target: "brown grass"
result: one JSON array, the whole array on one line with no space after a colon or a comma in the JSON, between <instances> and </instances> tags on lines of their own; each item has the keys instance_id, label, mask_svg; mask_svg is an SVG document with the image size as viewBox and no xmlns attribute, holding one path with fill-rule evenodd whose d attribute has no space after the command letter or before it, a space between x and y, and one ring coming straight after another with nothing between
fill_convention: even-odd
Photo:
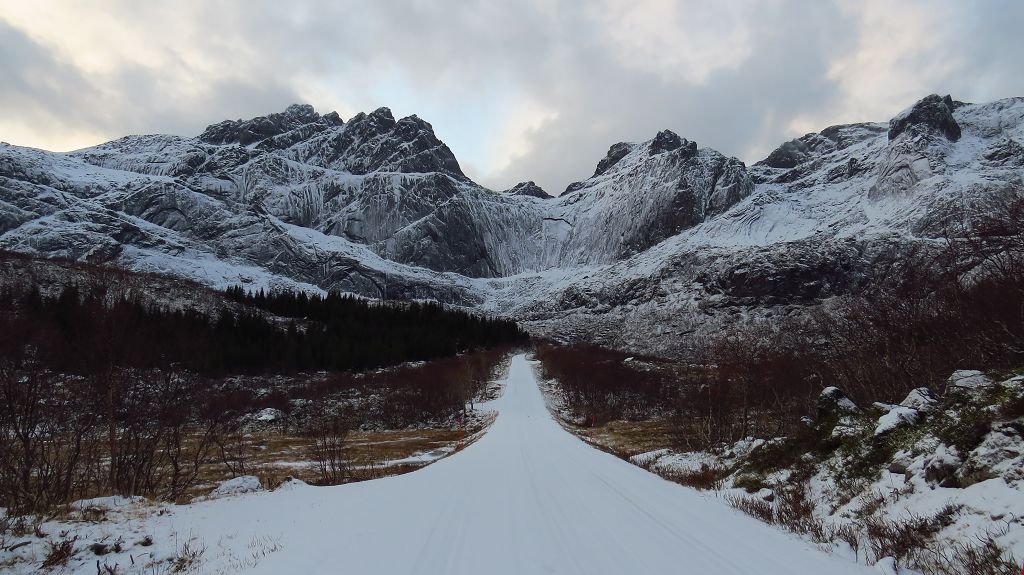
<instances>
[{"instance_id":1,"label":"brown grass","mask_svg":"<svg viewBox=\"0 0 1024 575\"><path fill-rule=\"evenodd\" d=\"M621 457L629 457L639 454L670 446L671 424L662 418L638 421L627 421L615 420L600 426L589 428L573 428L572 430L579 435L586 437L599 444Z\"/></svg>"},{"instance_id":2,"label":"brown grass","mask_svg":"<svg viewBox=\"0 0 1024 575\"><path fill-rule=\"evenodd\" d=\"M466 430L436 429L389 430L381 431L353 431L349 433L346 444L347 462L351 469L350 481L360 481L407 473L422 468L426 464L413 462L398 464L389 463L423 453L446 451L453 453L475 441L484 427ZM309 458L309 446L312 439L301 435L273 433L256 433L249 438L254 447L246 464L247 473L258 476L265 487L274 488L288 478L295 478L312 484L320 478L313 462ZM203 465L196 486L179 503L186 503L195 497L208 494L219 482L230 479L232 475L219 460L211 459Z\"/></svg>"}]
</instances>

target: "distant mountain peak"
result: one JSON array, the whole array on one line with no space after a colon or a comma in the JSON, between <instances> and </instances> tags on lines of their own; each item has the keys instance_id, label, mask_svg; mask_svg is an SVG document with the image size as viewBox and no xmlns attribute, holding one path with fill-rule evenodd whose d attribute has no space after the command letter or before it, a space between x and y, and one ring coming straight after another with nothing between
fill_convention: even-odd
<instances>
[{"instance_id":1,"label":"distant mountain peak","mask_svg":"<svg viewBox=\"0 0 1024 575\"><path fill-rule=\"evenodd\" d=\"M528 181L524 182L521 182L509 189L504 191L503 193L511 195L528 196L543 199L552 199L553 197L545 191L533 181Z\"/></svg>"},{"instance_id":2,"label":"distant mountain peak","mask_svg":"<svg viewBox=\"0 0 1024 575\"><path fill-rule=\"evenodd\" d=\"M218 145L231 144L250 145L291 131L312 124L319 124L324 128L343 125L343 121L335 111L321 117L310 104L292 104L283 111L249 119L227 120L208 126L198 138L204 142Z\"/></svg>"}]
</instances>

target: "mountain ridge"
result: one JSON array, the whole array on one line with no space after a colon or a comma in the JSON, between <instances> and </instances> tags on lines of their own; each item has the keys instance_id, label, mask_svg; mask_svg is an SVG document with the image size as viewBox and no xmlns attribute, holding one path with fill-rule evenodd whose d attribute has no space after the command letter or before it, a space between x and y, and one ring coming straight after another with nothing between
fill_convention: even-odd
<instances>
[{"instance_id":1,"label":"mountain ridge","mask_svg":"<svg viewBox=\"0 0 1024 575\"><path fill-rule=\"evenodd\" d=\"M428 122L412 116L396 120L386 107L344 121L335 113L319 114L310 106L296 104L277 114L213 124L197 137L132 136L66 154L0 145L0 249L110 263L143 271L163 271L219 287L231 285L348 291L371 297L436 299L515 317L536 332L670 354L687 349L699 332L734 320L735 315L791 313L857 288L864 271L938 238L1024 191L1024 99L1012 98L985 104L967 104L932 94L887 122L835 125L784 143L752 166L664 130L645 142L613 144L590 176L553 198L530 181L497 193L470 180Z\"/></svg>"}]
</instances>

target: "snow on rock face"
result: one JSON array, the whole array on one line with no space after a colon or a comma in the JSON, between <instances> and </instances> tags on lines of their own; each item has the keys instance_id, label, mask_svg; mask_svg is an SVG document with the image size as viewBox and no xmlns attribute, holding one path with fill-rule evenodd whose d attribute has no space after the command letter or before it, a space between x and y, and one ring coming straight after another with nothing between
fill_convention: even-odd
<instances>
[{"instance_id":1,"label":"snow on rock face","mask_svg":"<svg viewBox=\"0 0 1024 575\"><path fill-rule=\"evenodd\" d=\"M844 439L856 437L862 434L862 427L857 419L845 416L840 418L832 430L831 435L831 439Z\"/></svg>"},{"instance_id":2,"label":"snow on rock face","mask_svg":"<svg viewBox=\"0 0 1024 575\"><path fill-rule=\"evenodd\" d=\"M920 468L923 472L923 478L929 485L951 486L956 484L955 474L963 462L956 448L940 444L930 456L923 458L920 462ZM907 470L909 474L914 471L914 466Z\"/></svg>"},{"instance_id":3,"label":"snow on rock face","mask_svg":"<svg viewBox=\"0 0 1024 575\"><path fill-rule=\"evenodd\" d=\"M901 406L915 410L922 413L929 413L934 407L936 400L927 388L916 388L910 392L904 400L900 404Z\"/></svg>"},{"instance_id":4,"label":"snow on rock face","mask_svg":"<svg viewBox=\"0 0 1024 575\"><path fill-rule=\"evenodd\" d=\"M975 393L982 391L996 384L994 381L982 372L974 370L957 370L949 377L947 392L952 391Z\"/></svg>"},{"instance_id":5,"label":"snow on rock face","mask_svg":"<svg viewBox=\"0 0 1024 575\"><path fill-rule=\"evenodd\" d=\"M922 415L915 409L902 406L893 406L890 410L879 418L877 426L874 432L875 435L881 435L900 427L910 426L918 422Z\"/></svg>"},{"instance_id":6,"label":"snow on rock face","mask_svg":"<svg viewBox=\"0 0 1024 575\"><path fill-rule=\"evenodd\" d=\"M819 394L818 407L819 417L836 414L853 413L860 413L860 408L837 387L827 387Z\"/></svg>"},{"instance_id":7,"label":"snow on rock face","mask_svg":"<svg viewBox=\"0 0 1024 575\"><path fill-rule=\"evenodd\" d=\"M1003 477L1007 482L1024 481L1024 428L1018 423L1002 422L995 425L982 441L968 456L958 475L962 484L970 484L993 477Z\"/></svg>"}]
</instances>

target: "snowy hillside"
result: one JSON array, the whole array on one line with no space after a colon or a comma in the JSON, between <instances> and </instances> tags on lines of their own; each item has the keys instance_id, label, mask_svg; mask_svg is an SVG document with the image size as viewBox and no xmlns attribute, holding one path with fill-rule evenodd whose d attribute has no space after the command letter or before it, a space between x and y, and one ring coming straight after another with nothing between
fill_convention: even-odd
<instances>
[{"instance_id":1,"label":"snowy hillside","mask_svg":"<svg viewBox=\"0 0 1024 575\"><path fill-rule=\"evenodd\" d=\"M66 154L0 145L0 248L178 275L214 286L287 287L348 291L372 297L431 298L515 316L535 331L663 352L684 350L694 336L738 315L780 313L854 289L867 269L886 264L913 246L937 242L1024 190L1024 98L969 105L930 95L887 123L836 126L785 143L753 167L665 131L647 142L614 144L591 176L553 199L529 181L503 193L486 189L466 178L453 154L434 134L430 124L414 116L396 120L385 107L347 120L298 105L265 117L216 123L197 137L132 136Z\"/></svg>"}]
</instances>

